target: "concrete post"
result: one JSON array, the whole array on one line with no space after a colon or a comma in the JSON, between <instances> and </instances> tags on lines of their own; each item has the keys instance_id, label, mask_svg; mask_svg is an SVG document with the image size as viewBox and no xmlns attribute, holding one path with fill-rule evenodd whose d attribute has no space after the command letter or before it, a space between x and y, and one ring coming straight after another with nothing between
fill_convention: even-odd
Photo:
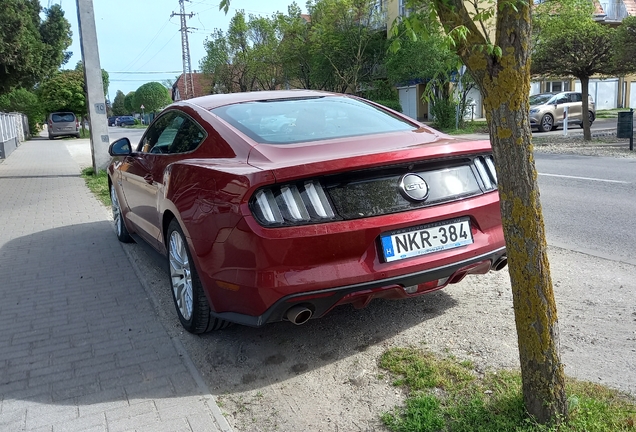
<instances>
[{"instance_id":1,"label":"concrete post","mask_svg":"<svg viewBox=\"0 0 636 432\"><path fill-rule=\"evenodd\" d=\"M96 172L106 168L110 160L108 153L109 141L105 97L99 56L93 4L92 0L76 0L82 57L84 69L85 87L90 125L90 138L93 166Z\"/></svg>"}]
</instances>

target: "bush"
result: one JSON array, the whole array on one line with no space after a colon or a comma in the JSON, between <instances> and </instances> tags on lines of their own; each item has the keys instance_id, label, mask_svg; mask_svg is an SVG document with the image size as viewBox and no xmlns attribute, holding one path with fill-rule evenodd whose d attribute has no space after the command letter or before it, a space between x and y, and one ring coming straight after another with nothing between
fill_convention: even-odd
<instances>
[{"instance_id":1,"label":"bush","mask_svg":"<svg viewBox=\"0 0 636 432\"><path fill-rule=\"evenodd\" d=\"M375 102L389 108L399 112L402 112L402 108L400 103L399 100L374 100L374 103Z\"/></svg>"},{"instance_id":2,"label":"bush","mask_svg":"<svg viewBox=\"0 0 636 432\"><path fill-rule=\"evenodd\" d=\"M19 112L25 114L28 118L29 127L31 135L37 135L39 131L38 124L44 120L44 116L39 99L34 93L22 88L18 88L6 94L0 96L0 111L13 112Z\"/></svg>"},{"instance_id":3,"label":"bush","mask_svg":"<svg viewBox=\"0 0 636 432\"><path fill-rule=\"evenodd\" d=\"M453 101L446 99L437 99L431 109L431 113L434 119L434 127L444 130L454 129L456 120L456 105Z\"/></svg>"}]
</instances>

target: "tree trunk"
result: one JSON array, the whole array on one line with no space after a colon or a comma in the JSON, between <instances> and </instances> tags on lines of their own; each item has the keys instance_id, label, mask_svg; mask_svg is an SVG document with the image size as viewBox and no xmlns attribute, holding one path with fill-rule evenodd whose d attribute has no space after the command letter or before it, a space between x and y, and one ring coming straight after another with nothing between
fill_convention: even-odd
<instances>
[{"instance_id":1,"label":"tree trunk","mask_svg":"<svg viewBox=\"0 0 636 432\"><path fill-rule=\"evenodd\" d=\"M495 44L490 43L489 34L482 33L466 9L464 0L435 0L438 14L447 31L464 25L469 32L457 46L457 50L482 92L496 165L503 227L507 248L509 272L512 288L525 406L529 414L541 423L558 423L567 417L567 404L563 366L560 360L557 315L547 254L547 247L529 124L530 65L530 38L531 32L530 3L499 1L496 10Z\"/></svg>"},{"instance_id":2,"label":"tree trunk","mask_svg":"<svg viewBox=\"0 0 636 432\"><path fill-rule=\"evenodd\" d=\"M582 116L584 132L584 141L591 141L591 125L589 121L589 77L580 77L581 84L582 102Z\"/></svg>"}]
</instances>

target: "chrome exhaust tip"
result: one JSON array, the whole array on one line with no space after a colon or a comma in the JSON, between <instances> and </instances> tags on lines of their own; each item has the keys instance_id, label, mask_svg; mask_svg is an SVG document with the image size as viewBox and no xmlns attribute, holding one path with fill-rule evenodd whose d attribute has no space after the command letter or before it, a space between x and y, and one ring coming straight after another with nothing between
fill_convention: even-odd
<instances>
[{"instance_id":1,"label":"chrome exhaust tip","mask_svg":"<svg viewBox=\"0 0 636 432\"><path fill-rule=\"evenodd\" d=\"M285 315L288 320L296 325L301 325L307 322L311 317L313 313L311 310L306 307L302 306L294 306L287 311Z\"/></svg>"},{"instance_id":2,"label":"chrome exhaust tip","mask_svg":"<svg viewBox=\"0 0 636 432\"><path fill-rule=\"evenodd\" d=\"M506 267L507 265L507 256L503 256L494 262L492 267L495 271L499 271Z\"/></svg>"}]
</instances>

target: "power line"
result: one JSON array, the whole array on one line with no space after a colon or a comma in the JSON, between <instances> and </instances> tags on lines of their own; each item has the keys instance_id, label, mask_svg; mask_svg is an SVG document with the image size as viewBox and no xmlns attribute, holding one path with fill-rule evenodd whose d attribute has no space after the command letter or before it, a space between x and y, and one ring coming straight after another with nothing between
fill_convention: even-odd
<instances>
[{"instance_id":1,"label":"power line","mask_svg":"<svg viewBox=\"0 0 636 432\"><path fill-rule=\"evenodd\" d=\"M142 65L141 64L140 69L142 68L157 56L174 38L178 33L178 31L173 34L173 35L155 54Z\"/></svg>"},{"instance_id":2,"label":"power line","mask_svg":"<svg viewBox=\"0 0 636 432\"><path fill-rule=\"evenodd\" d=\"M130 70L133 66L136 62L137 63L148 50L153 43L162 32L163 30L170 21L169 18L162 26L158 31L134 60L127 65L127 66L123 68L126 70Z\"/></svg>"}]
</instances>

